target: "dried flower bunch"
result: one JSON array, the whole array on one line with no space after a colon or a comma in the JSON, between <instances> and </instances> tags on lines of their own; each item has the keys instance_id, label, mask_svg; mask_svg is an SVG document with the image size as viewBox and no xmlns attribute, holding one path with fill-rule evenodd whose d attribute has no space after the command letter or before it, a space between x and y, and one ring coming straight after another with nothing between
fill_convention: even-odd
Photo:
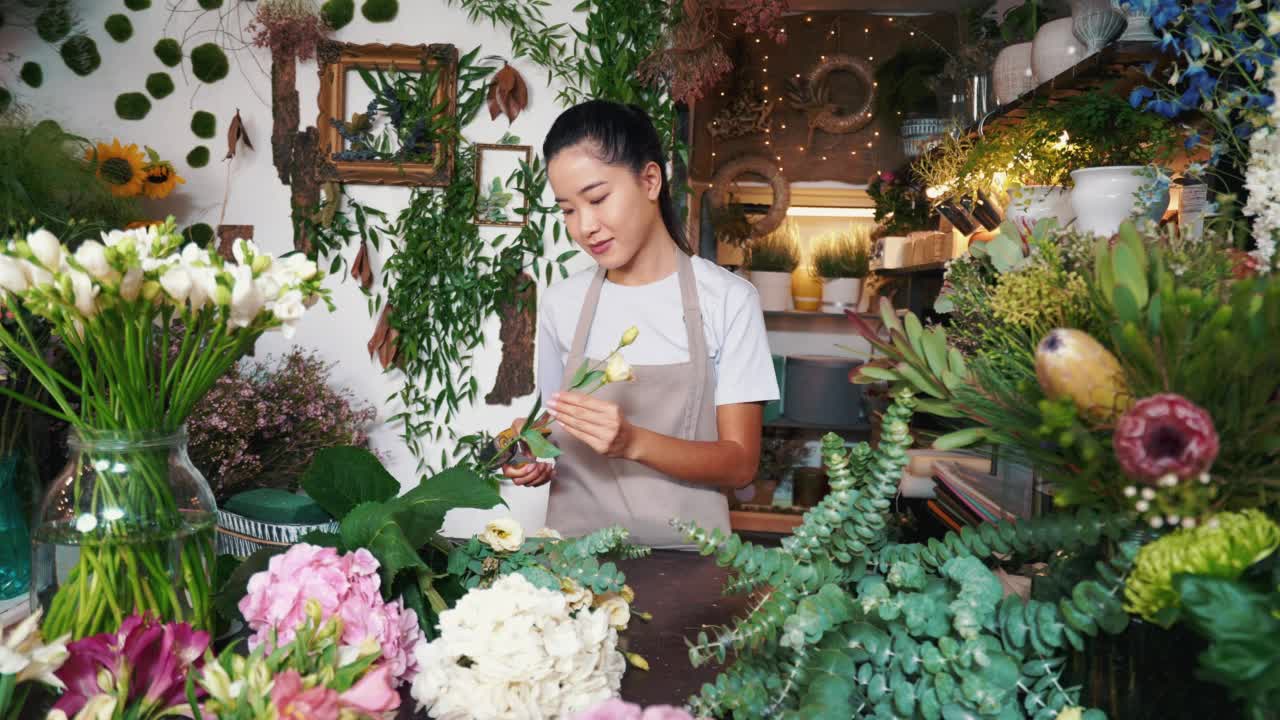
<instances>
[{"instance_id":1,"label":"dried flower bunch","mask_svg":"<svg viewBox=\"0 0 1280 720\"><path fill-rule=\"evenodd\" d=\"M249 28L253 35L253 43L256 47L271 49L273 56L284 58L292 57L302 61L314 57L316 46L328 35L329 29L320 16L319 9L314 0L262 0L259 4L256 14Z\"/></svg>"},{"instance_id":2,"label":"dried flower bunch","mask_svg":"<svg viewBox=\"0 0 1280 720\"><path fill-rule=\"evenodd\" d=\"M329 382L334 363L321 360L315 352L295 348L287 355L274 360L241 363L219 379L188 419L189 455L207 477L219 502L241 491L256 487L276 487L296 491L300 477L319 449L341 446L366 446L368 439L365 428L377 417L372 405L358 401L349 390L334 388Z\"/></svg>"}]
</instances>

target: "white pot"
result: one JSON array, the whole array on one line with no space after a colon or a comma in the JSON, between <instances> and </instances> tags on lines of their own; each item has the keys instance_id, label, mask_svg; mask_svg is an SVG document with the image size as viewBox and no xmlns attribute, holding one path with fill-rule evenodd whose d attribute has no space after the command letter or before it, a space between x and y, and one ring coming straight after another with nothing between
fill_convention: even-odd
<instances>
[{"instance_id":1,"label":"white pot","mask_svg":"<svg viewBox=\"0 0 1280 720\"><path fill-rule=\"evenodd\" d=\"M1039 29L1034 39L1032 53L1032 66L1037 84L1050 80L1069 69L1085 57L1087 47L1075 37L1072 18L1068 17L1048 22Z\"/></svg>"},{"instance_id":2,"label":"white pot","mask_svg":"<svg viewBox=\"0 0 1280 720\"><path fill-rule=\"evenodd\" d=\"M997 106L1007 104L1035 88L1037 84L1032 65L1032 55L1033 43L1027 42L1008 46L1001 50L994 62L992 70L993 92Z\"/></svg>"},{"instance_id":3,"label":"white pot","mask_svg":"<svg viewBox=\"0 0 1280 720\"><path fill-rule=\"evenodd\" d=\"M843 314L846 309L857 310L862 290L863 278L824 278L822 288L822 310L827 313L838 314Z\"/></svg>"},{"instance_id":4,"label":"white pot","mask_svg":"<svg viewBox=\"0 0 1280 720\"><path fill-rule=\"evenodd\" d=\"M791 284L791 273L785 272L751 271L751 281L759 292L762 310L767 311L783 311L791 309L792 305Z\"/></svg>"},{"instance_id":5,"label":"white pot","mask_svg":"<svg viewBox=\"0 0 1280 720\"><path fill-rule=\"evenodd\" d=\"M1141 173L1142 166L1114 166L1089 168L1073 171L1071 175L1075 185L1071 195L1071 203L1076 215L1076 227L1081 231L1109 237L1116 233L1123 222L1136 214L1156 221L1162 216L1168 205L1169 198L1167 189L1150 207L1138 207L1135 195L1148 181Z\"/></svg>"},{"instance_id":6,"label":"white pot","mask_svg":"<svg viewBox=\"0 0 1280 720\"><path fill-rule=\"evenodd\" d=\"M1071 204L1071 194L1066 188L1055 186L1031 186L1020 186L1009 190L1008 194L1009 202L1006 208L1006 218L1020 226L1033 227L1040 219L1055 218L1059 227L1066 227L1076 216Z\"/></svg>"}]
</instances>

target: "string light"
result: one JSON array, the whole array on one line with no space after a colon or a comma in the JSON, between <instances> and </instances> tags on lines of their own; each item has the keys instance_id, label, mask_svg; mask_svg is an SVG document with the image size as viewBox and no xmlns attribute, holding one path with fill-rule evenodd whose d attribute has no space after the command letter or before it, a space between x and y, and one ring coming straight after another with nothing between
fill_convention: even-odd
<instances>
[{"instance_id":1,"label":"string light","mask_svg":"<svg viewBox=\"0 0 1280 720\"><path fill-rule=\"evenodd\" d=\"M781 129L785 130L787 127L788 126L784 123L781 124Z\"/></svg>"},{"instance_id":2,"label":"string light","mask_svg":"<svg viewBox=\"0 0 1280 720\"><path fill-rule=\"evenodd\" d=\"M805 18L805 22L812 22L812 17L810 16L806 16Z\"/></svg>"},{"instance_id":3,"label":"string light","mask_svg":"<svg viewBox=\"0 0 1280 720\"><path fill-rule=\"evenodd\" d=\"M822 160L826 161L828 159L826 155L822 156Z\"/></svg>"}]
</instances>

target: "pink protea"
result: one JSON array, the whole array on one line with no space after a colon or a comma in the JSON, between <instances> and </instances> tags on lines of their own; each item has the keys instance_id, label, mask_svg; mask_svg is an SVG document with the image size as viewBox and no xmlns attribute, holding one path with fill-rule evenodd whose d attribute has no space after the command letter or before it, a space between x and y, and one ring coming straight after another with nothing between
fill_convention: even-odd
<instances>
[{"instance_id":1,"label":"pink protea","mask_svg":"<svg viewBox=\"0 0 1280 720\"><path fill-rule=\"evenodd\" d=\"M1118 421L1113 439L1113 444L1118 461L1127 475L1142 481L1153 482L1166 475L1186 478L1207 471L1219 453L1219 441L1212 418L1207 411L1178 394L1165 393L1138 400Z\"/></svg>"},{"instance_id":2,"label":"pink protea","mask_svg":"<svg viewBox=\"0 0 1280 720\"><path fill-rule=\"evenodd\" d=\"M157 624L149 617L135 615L125 619L117 632L89 636L68 645L69 659L55 674L68 688L53 707L72 718L95 696L106 693L123 699L124 704L118 708L122 715L141 718L158 717L187 704L185 688L187 674L191 667L201 668L210 639L208 632L196 631L186 623Z\"/></svg>"},{"instance_id":3,"label":"pink protea","mask_svg":"<svg viewBox=\"0 0 1280 720\"><path fill-rule=\"evenodd\" d=\"M367 550L361 549L341 556L336 549L301 543L272 558L267 569L252 576L239 607L254 635L248 641L251 649L268 640L273 629L280 645L292 641L298 628L306 621L305 606L308 600L314 600L320 606L322 622L336 616L342 620L341 645L357 647L371 636L381 649L382 659L398 682L411 678L416 670L413 647L422 637L416 615L399 601L385 602L380 592L379 563Z\"/></svg>"}]
</instances>

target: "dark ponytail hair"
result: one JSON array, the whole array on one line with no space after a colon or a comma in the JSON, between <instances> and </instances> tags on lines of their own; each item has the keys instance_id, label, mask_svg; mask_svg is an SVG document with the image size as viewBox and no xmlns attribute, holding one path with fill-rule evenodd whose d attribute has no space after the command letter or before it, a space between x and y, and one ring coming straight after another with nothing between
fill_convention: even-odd
<instances>
[{"instance_id":1,"label":"dark ponytail hair","mask_svg":"<svg viewBox=\"0 0 1280 720\"><path fill-rule=\"evenodd\" d=\"M585 141L594 146L600 160L610 165L625 165L638 175L649 162L656 162L662 173L662 182L658 199L660 212L664 225L678 247L687 254L693 255L684 232L684 226L675 212L661 140L650 117L641 107L604 100L591 100L574 106L563 112L554 122L543 144L543 155L547 164L561 151Z\"/></svg>"}]
</instances>

